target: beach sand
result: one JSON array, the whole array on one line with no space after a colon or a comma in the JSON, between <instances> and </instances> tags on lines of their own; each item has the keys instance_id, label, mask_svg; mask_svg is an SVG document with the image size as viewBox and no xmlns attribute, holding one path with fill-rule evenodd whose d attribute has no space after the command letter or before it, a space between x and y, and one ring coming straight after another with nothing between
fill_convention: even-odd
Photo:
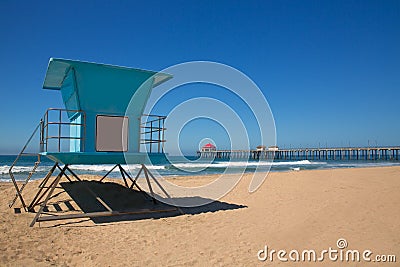
<instances>
[{"instance_id":1,"label":"beach sand","mask_svg":"<svg viewBox=\"0 0 400 267\"><path fill-rule=\"evenodd\" d=\"M116 220L108 223L96 223L89 219L38 223L32 228L28 227L35 214L28 213L15 214L7 205L14 193L12 183L0 183L0 266L161 266L354 266L400 266L400 167L381 167L375 168L319 170L271 173L259 190L251 194L247 191L251 176L247 173L234 190L220 200L222 209L208 212L204 210L196 213L156 219L128 220ZM257 253L267 245L269 249L290 251L312 249L319 252L330 247L338 250L336 242L340 238L345 238L348 244L347 250L372 250L371 260L377 254L396 255L397 263L331 262L327 254L323 262L281 262L275 256L272 263L269 258L264 262L257 260ZM174 178L181 183L205 183L212 179L212 176ZM27 195L32 195L40 181L29 182L26 191Z\"/></svg>"}]
</instances>

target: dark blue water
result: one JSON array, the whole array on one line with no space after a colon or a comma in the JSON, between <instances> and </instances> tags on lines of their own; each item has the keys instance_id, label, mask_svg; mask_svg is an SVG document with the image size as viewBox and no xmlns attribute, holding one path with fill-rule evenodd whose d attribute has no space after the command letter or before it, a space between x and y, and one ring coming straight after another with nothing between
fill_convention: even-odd
<instances>
[{"instance_id":1,"label":"dark blue water","mask_svg":"<svg viewBox=\"0 0 400 267\"><path fill-rule=\"evenodd\" d=\"M165 176L205 175L208 174L221 174L225 172L234 173L242 172L267 171L271 163L264 161L237 159L231 161L224 159L216 159L211 162L208 160L199 160L197 157L189 156L184 159L176 157L170 157L170 161L164 159L147 166L150 171ZM324 169L341 168L358 168L384 166L400 166L400 161L367 161L363 160L343 161L336 160L320 161L301 160L299 161L274 161L271 166L271 171L282 171ZM78 174L103 175L114 166L105 164L103 165L72 165L71 168ZM17 180L24 180L27 176L37 158L35 157L22 157L16 166L13 170ZM17 156L4 155L0 157L0 181L10 181L8 170ZM32 179L36 179L43 178L54 163L48 159L42 156L41 163ZM139 169L141 165L130 165L124 167L130 170L132 174L136 173ZM119 173L116 171L111 173L110 177L120 177Z\"/></svg>"}]
</instances>

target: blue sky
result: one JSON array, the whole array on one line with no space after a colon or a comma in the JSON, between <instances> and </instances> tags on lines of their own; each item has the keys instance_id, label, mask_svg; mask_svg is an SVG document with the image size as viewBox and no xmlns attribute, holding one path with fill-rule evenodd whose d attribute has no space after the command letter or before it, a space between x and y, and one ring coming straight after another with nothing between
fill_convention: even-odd
<instances>
[{"instance_id":1,"label":"blue sky","mask_svg":"<svg viewBox=\"0 0 400 267\"><path fill-rule=\"evenodd\" d=\"M269 103L275 119L278 146L316 146L367 145L369 139L372 145L400 145L400 47L400 1L116 1L0 1L0 59L1 124L0 139L0 154L11 154L19 151L47 107L62 107L60 93L41 89L49 57L56 57L113 64L155 70L160 70L172 65L193 60L209 60L223 63L238 69L250 77L263 92ZM183 137L183 149L188 152L197 148L197 143ZM224 139L224 134L214 126L216 138ZM190 136L190 127L184 130Z\"/></svg>"}]
</instances>

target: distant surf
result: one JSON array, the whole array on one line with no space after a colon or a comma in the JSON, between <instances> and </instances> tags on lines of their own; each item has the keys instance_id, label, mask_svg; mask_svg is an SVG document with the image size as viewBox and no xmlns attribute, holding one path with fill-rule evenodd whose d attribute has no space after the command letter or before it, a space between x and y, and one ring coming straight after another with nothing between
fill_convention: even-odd
<instances>
[{"instance_id":1,"label":"distant surf","mask_svg":"<svg viewBox=\"0 0 400 267\"><path fill-rule=\"evenodd\" d=\"M272 162L251 160L247 161L237 159L232 161L220 159L216 159L210 162L189 156L184 159L176 157L170 157L170 162L167 161L159 162L147 166L152 172L164 176L206 175L209 174L221 174L227 171L232 172L244 172L265 171L269 170L274 172L279 171L295 171L321 169L342 168L358 168L384 166L400 166L400 161L365 161L361 160L355 161L312 161L308 160L288 161L276 161ZM101 164L99 165L71 165L70 168L78 174L103 175L114 166L110 164ZM24 180L32 169L33 163L36 159L27 157L21 160L18 165L14 167L13 172L18 180ZM0 181L10 181L8 170L17 156L0 156ZM53 162L44 158L35 173L32 179L38 179L43 178L53 164ZM141 167L138 163L122 167L130 171L134 176ZM110 177L120 177L119 171L116 168L110 175Z\"/></svg>"}]
</instances>

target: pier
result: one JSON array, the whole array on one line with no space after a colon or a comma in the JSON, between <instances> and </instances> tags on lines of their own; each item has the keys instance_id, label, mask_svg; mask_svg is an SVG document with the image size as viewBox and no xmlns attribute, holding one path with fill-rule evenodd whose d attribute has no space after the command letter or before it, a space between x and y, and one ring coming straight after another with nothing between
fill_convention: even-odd
<instances>
[{"instance_id":1,"label":"pier","mask_svg":"<svg viewBox=\"0 0 400 267\"><path fill-rule=\"evenodd\" d=\"M319 148L297 148L291 149L261 150L257 149L251 150L225 150L203 151L197 151L197 155L200 157L209 158L234 159L234 158L241 159L264 159L287 160L400 160L400 146L394 147L365 147Z\"/></svg>"}]
</instances>

